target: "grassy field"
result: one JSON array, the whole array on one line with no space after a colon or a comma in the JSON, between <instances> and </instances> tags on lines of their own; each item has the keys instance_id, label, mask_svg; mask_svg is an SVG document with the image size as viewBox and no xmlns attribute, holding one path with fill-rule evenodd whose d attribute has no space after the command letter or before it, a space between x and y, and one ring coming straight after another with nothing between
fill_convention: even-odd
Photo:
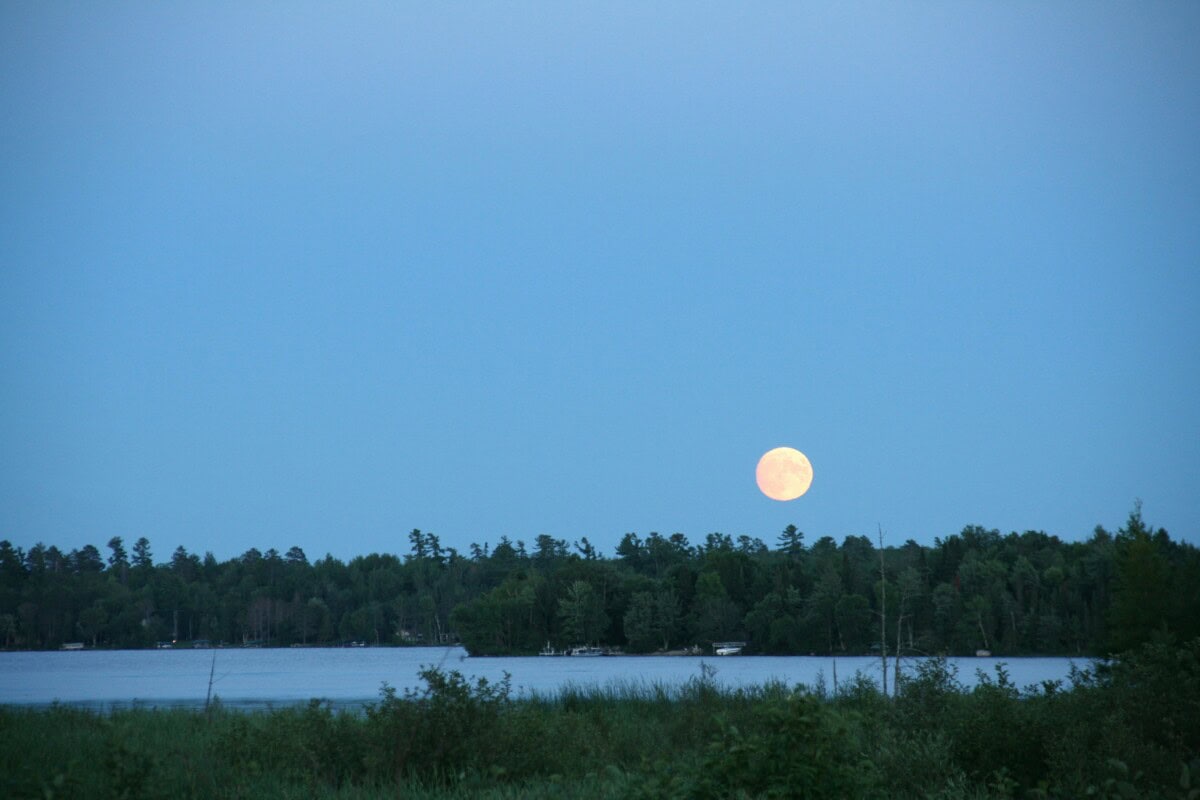
<instances>
[{"instance_id":1,"label":"grassy field","mask_svg":"<svg viewBox=\"0 0 1200 800\"><path fill-rule=\"evenodd\" d=\"M1002 669L966 691L942 662L930 662L904 682L899 697L885 699L865 679L832 696L809 688L768 685L751 690L723 691L704 673L676 691L635 686L514 700L506 683L472 682L455 672L425 671L425 689L399 696L388 688L364 714L334 712L318 703L266 712L131 710L100 714L67 708L0 710L0 797L232 798L517 797L816 797L973 798L996 797L1200 798L1200 645L1199 640L1183 647L1162 643L1144 648L1096 674L1078 674L1070 686L1012 687Z\"/></svg>"}]
</instances>

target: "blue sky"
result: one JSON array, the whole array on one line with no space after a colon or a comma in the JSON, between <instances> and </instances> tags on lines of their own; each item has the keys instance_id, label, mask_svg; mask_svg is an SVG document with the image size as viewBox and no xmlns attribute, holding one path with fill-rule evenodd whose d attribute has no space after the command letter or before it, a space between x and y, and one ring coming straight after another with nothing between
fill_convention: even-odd
<instances>
[{"instance_id":1,"label":"blue sky","mask_svg":"<svg viewBox=\"0 0 1200 800\"><path fill-rule=\"evenodd\" d=\"M970 524L1085 539L1097 523L1115 530L1140 497L1149 523L1200 542L1200 47L1200 6L1188 3L734 4L236 4L4 3L0 20L0 539L65 547L147 535L161 559L177 545L230 558L252 546L340 556L403 550L414 526L456 547L500 538L587 537L608 554L625 531L774 537L791 522L814 538L875 533L929 544ZM815 467L811 492L790 504L766 500L753 485L758 455L779 444L803 449Z\"/></svg>"}]
</instances>

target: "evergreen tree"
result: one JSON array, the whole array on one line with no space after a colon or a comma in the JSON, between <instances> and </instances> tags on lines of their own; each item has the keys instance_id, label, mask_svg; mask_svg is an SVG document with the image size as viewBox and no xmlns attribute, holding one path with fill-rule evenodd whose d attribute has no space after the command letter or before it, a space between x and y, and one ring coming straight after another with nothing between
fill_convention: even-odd
<instances>
[{"instance_id":1,"label":"evergreen tree","mask_svg":"<svg viewBox=\"0 0 1200 800\"><path fill-rule=\"evenodd\" d=\"M777 546L780 551L792 556L800 555L804 548L803 544L804 534L793 524L789 524L782 532L779 537Z\"/></svg>"}]
</instances>

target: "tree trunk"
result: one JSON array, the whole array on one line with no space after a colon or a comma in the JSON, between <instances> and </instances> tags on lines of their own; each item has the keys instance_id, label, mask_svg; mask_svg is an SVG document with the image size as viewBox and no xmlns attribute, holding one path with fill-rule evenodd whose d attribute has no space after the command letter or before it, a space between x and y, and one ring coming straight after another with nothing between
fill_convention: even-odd
<instances>
[{"instance_id":1,"label":"tree trunk","mask_svg":"<svg viewBox=\"0 0 1200 800\"><path fill-rule=\"evenodd\" d=\"M881 628L880 646L882 669L882 687L884 698L888 697L887 662L887 653L886 642L887 638L886 623L886 580L881 526L878 533L879 543L881 589L880 594L881 606L880 610Z\"/></svg>"}]
</instances>

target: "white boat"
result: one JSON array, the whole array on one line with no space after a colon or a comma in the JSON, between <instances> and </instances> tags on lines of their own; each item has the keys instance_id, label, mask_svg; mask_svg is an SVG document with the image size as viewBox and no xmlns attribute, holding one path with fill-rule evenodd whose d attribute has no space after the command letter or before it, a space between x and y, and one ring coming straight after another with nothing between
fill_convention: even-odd
<instances>
[{"instance_id":1,"label":"white boat","mask_svg":"<svg viewBox=\"0 0 1200 800\"><path fill-rule=\"evenodd\" d=\"M548 640L545 646L538 654L540 656L558 656L563 654L553 648Z\"/></svg>"},{"instance_id":2,"label":"white boat","mask_svg":"<svg viewBox=\"0 0 1200 800\"><path fill-rule=\"evenodd\" d=\"M604 652L600 647L581 646L573 648L568 655L575 656L594 657L604 655Z\"/></svg>"},{"instance_id":3,"label":"white boat","mask_svg":"<svg viewBox=\"0 0 1200 800\"><path fill-rule=\"evenodd\" d=\"M713 642L714 653L719 656L740 655L746 644L745 642Z\"/></svg>"}]
</instances>

